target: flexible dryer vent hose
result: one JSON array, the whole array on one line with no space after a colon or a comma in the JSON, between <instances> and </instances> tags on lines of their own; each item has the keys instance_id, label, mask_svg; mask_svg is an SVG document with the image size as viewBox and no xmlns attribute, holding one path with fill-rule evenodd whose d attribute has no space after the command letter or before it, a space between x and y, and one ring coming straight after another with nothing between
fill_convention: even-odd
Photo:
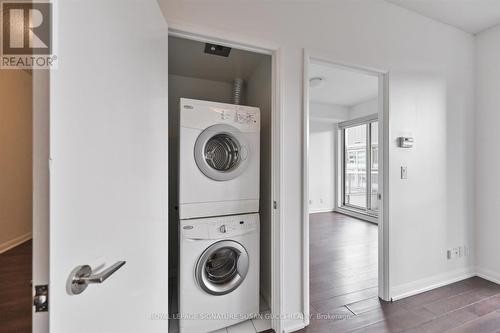
<instances>
[{"instance_id":1,"label":"flexible dryer vent hose","mask_svg":"<svg viewBox=\"0 0 500 333\"><path fill-rule=\"evenodd\" d=\"M239 105L243 103L243 93L244 83L243 79L239 78L238 78L233 81L233 104Z\"/></svg>"}]
</instances>

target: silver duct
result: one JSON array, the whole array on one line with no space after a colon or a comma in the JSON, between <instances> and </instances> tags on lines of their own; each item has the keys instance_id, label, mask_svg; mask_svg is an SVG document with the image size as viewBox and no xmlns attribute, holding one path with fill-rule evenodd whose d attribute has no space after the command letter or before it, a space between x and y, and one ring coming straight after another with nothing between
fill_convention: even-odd
<instances>
[{"instance_id":1,"label":"silver duct","mask_svg":"<svg viewBox=\"0 0 500 333\"><path fill-rule=\"evenodd\" d=\"M236 78L233 82L233 94L232 96L233 100L233 104L238 105L242 104L243 102L243 96L244 80L241 78Z\"/></svg>"}]
</instances>

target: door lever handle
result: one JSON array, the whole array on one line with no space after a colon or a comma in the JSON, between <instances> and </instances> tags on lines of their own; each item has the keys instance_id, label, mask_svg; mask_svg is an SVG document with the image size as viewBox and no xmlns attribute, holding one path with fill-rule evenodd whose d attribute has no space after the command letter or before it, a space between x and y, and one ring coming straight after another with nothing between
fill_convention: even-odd
<instances>
[{"instance_id":1,"label":"door lever handle","mask_svg":"<svg viewBox=\"0 0 500 333\"><path fill-rule=\"evenodd\" d=\"M92 274L92 269L89 265L85 265L76 267L70 275L70 286L69 290L71 294L76 295L80 294L87 288L89 284L98 284L102 283L123 266L125 265L126 261L119 261L114 264L108 268L103 271L96 274Z\"/></svg>"}]
</instances>

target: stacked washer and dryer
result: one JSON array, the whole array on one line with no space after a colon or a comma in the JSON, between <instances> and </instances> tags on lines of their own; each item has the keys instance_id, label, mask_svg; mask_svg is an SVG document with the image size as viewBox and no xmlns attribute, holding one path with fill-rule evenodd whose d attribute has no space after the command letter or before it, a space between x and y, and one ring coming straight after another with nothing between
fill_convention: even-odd
<instances>
[{"instance_id":1,"label":"stacked washer and dryer","mask_svg":"<svg viewBox=\"0 0 500 333\"><path fill-rule=\"evenodd\" d=\"M259 311L259 181L260 157L260 109L252 107L181 98L180 104L179 196L180 238L179 287L179 329L181 333L205 333L226 327L255 316Z\"/></svg>"}]
</instances>

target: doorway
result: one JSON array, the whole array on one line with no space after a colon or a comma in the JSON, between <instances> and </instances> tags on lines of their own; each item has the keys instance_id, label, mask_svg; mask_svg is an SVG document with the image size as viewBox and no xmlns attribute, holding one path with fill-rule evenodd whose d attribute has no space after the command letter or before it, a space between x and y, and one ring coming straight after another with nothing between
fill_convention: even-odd
<instances>
[{"instance_id":1,"label":"doorway","mask_svg":"<svg viewBox=\"0 0 500 333\"><path fill-rule=\"evenodd\" d=\"M179 171L176 161L179 155L179 109L181 100L187 98L192 102L213 103L222 106L234 103L234 86L237 79L241 78L243 85L242 105L260 108L261 125L260 138L260 177L257 181L260 185L259 211L260 215L260 311L265 314L257 321L251 321L256 331L272 328L279 332L279 316L267 316L271 313L279 313L280 295L280 284L275 280L280 278L279 249L275 247L280 244L276 239L279 235L279 211L276 207L279 200L280 161L279 144L280 119L277 78L277 51L229 42L171 29L169 34L169 196L171 204L169 208L169 246L170 314L175 316L179 300L178 292L181 288L177 283L180 265L178 255L180 251L179 222L171 223L179 220L179 187L176 176ZM170 330L175 332L179 323L171 322ZM202 171L208 177L213 179L214 174ZM210 49L221 52L221 54L210 54ZM223 183L223 178L216 180Z\"/></svg>"},{"instance_id":2,"label":"doorway","mask_svg":"<svg viewBox=\"0 0 500 333\"><path fill-rule=\"evenodd\" d=\"M0 160L0 277L2 284L0 291L0 325L2 331L30 332L32 328L31 315L32 295L31 290L33 241L32 207L33 175L32 171L33 157L33 106L32 71L16 69L1 69L0 74L0 131L1 135L0 146L1 155Z\"/></svg>"},{"instance_id":3,"label":"doorway","mask_svg":"<svg viewBox=\"0 0 500 333\"><path fill-rule=\"evenodd\" d=\"M359 308L375 304L380 299L389 300L388 287L388 247L387 202L384 191L388 170L384 169L388 159L387 150L388 127L387 88L388 77L387 72L340 64L311 56L306 52L304 58L304 170L303 178L304 246L304 312L306 318L314 318L314 314L327 313L336 313L341 316L355 315Z\"/></svg>"}]
</instances>

